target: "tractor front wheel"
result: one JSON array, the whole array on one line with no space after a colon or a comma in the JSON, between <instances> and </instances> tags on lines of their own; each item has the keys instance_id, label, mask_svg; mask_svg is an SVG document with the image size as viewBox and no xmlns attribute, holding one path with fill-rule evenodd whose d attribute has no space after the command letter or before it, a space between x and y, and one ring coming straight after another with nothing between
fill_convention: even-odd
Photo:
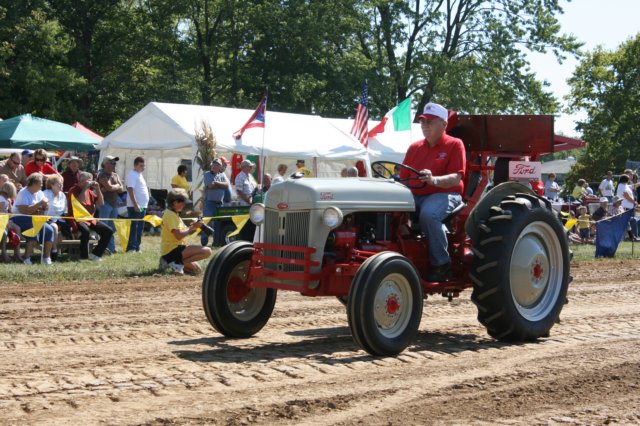
<instances>
[{"instance_id":1,"label":"tractor front wheel","mask_svg":"<svg viewBox=\"0 0 640 426\"><path fill-rule=\"evenodd\" d=\"M203 305L207 318L213 327L223 335L233 338L247 338L261 330L268 321L274 308L277 293L275 289L261 288L252 288L247 285L250 261L253 251L253 246L250 242L238 241L230 244L218 251L208 266L203 281L202 293Z\"/></svg>"},{"instance_id":2,"label":"tractor front wheel","mask_svg":"<svg viewBox=\"0 0 640 426\"><path fill-rule=\"evenodd\" d=\"M540 337L548 336L549 331L558 320L562 308L565 303L569 280L570 256L563 226L554 214L543 201L530 194L519 194L505 198L499 205L491 208L489 218L480 224L477 238L473 242L475 258L470 276L474 284L472 299L478 309L478 320L484 325L491 336L500 340L511 341L532 341Z\"/></svg>"},{"instance_id":3,"label":"tractor front wheel","mask_svg":"<svg viewBox=\"0 0 640 426\"><path fill-rule=\"evenodd\" d=\"M411 343L418 329L422 314L423 300L419 277L412 264L401 254L390 252L382 252L367 259L359 268L352 282L347 302L347 310L349 325L354 339L359 346L370 354L380 356L395 355L401 352Z\"/></svg>"}]
</instances>

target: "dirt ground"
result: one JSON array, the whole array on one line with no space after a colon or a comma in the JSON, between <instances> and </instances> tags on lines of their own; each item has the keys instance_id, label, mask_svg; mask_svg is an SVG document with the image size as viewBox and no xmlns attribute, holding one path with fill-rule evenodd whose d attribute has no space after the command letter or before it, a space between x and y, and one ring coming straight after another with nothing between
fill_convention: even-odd
<instances>
[{"instance_id":1,"label":"dirt ground","mask_svg":"<svg viewBox=\"0 0 640 426\"><path fill-rule=\"evenodd\" d=\"M4 424L283 424L298 425L517 424L640 424L640 261L615 261L574 264L568 304L563 311L561 323L552 329L551 336L536 343L509 346L490 339L476 319L476 309L469 299L470 291L451 303L440 297L428 298L417 341L397 358L373 358L357 348L350 335L344 307L334 298L312 299L281 291L272 319L258 335L248 340L228 340L217 334L207 322L201 306L200 279L166 277L87 283L0 284L0 422Z\"/></svg>"}]
</instances>

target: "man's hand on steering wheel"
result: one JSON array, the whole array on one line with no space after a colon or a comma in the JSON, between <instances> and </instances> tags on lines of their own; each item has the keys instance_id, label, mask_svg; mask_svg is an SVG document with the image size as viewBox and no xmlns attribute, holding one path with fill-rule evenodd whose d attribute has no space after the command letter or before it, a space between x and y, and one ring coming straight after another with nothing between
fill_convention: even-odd
<instances>
[{"instance_id":1,"label":"man's hand on steering wheel","mask_svg":"<svg viewBox=\"0 0 640 426\"><path fill-rule=\"evenodd\" d=\"M398 179L395 181L405 184L408 188L415 189L423 188L425 186L430 182L431 176L428 180L423 177L423 171L419 171L407 165L390 161L377 161L372 163L373 177L389 178L383 174L385 170L391 177L394 173L394 168L405 169L409 172L409 177ZM421 181L418 185L415 181ZM380 168L384 169L381 172ZM415 182L412 185L411 181ZM431 172L429 170L429 177Z\"/></svg>"}]
</instances>

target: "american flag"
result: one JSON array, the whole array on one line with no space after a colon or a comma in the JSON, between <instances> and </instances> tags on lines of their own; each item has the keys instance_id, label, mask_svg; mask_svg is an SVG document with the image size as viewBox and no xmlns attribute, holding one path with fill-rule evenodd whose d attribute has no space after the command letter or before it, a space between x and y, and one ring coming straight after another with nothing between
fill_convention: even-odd
<instances>
[{"instance_id":1,"label":"american flag","mask_svg":"<svg viewBox=\"0 0 640 426\"><path fill-rule=\"evenodd\" d=\"M235 139L239 139L243 136L244 131L250 128L265 128L265 120L267 101L268 96L265 94L261 100L257 108L247 122L237 131L233 135Z\"/></svg>"},{"instance_id":2,"label":"american flag","mask_svg":"<svg viewBox=\"0 0 640 426\"><path fill-rule=\"evenodd\" d=\"M350 133L360 140L361 143L366 147L368 147L368 89L367 82L365 82L362 91L360 100L359 100L355 119Z\"/></svg>"}]
</instances>

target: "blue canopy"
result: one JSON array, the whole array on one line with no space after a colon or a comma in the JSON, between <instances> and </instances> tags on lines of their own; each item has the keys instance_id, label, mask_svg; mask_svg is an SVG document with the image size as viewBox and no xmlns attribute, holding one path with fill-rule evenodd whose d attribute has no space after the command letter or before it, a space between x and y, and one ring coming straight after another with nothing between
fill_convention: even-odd
<instances>
[{"instance_id":1,"label":"blue canopy","mask_svg":"<svg viewBox=\"0 0 640 426\"><path fill-rule=\"evenodd\" d=\"M78 150L83 151L94 150L99 141L83 132L67 124L31 116L29 113L0 121L0 148L36 149L41 148L49 150Z\"/></svg>"}]
</instances>

